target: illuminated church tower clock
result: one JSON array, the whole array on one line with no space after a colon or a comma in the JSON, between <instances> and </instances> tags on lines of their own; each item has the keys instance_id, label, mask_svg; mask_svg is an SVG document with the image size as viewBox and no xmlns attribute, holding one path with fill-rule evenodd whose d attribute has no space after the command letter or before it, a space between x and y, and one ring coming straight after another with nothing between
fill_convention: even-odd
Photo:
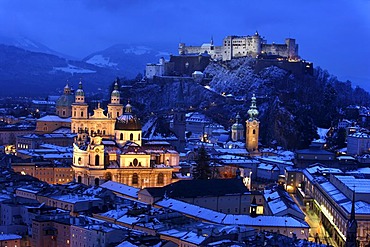
<instances>
[{"instance_id":1,"label":"illuminated church tower clock","mask_svg":"<svg viewBox=\"0 0 370 247\"><path fill-rule=\"evenodd\" d=\"M256 102L256 98L254 93L252 97L252 102L249 110L248 111L249 118L246 121L246 149L250 152L257 152L258 150L259 127L259 122L257 117L259 113L257 109Z\"/></svg>"}]
</instances>

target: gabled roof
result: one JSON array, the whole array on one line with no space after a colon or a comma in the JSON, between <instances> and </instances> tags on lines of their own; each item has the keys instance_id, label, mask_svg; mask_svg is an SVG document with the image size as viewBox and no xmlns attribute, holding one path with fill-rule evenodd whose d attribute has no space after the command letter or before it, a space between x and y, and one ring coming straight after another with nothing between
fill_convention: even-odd
<instances>
[{"instance_id":1,"label":"gabled roof","mask_svg":"<svg viewBox=\"0 0 370 247\"><path fill-rule=\"evenodd\" d=\"M145 188L153 197L159 197L184 198L203 197L218 196L222 196L236 194L245 194L250 193L247 188L244 184L241 179L209 179L205 180L182 180L168 185L160 188Z\"/></svg>"}]
</instances>

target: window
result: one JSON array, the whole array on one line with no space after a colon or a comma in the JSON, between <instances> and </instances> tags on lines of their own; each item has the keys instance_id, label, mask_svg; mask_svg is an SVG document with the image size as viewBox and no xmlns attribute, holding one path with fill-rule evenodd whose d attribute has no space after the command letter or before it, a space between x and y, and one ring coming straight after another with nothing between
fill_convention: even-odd
<instances>
[{"instance_id":1,"label":"window","mask_svg":"<svg viewBox=\"0 0 370 247\"><path fill-rule=\"evenodd\" d=\"M99 158L100 158L98 154L95 156L95 165L98 166L99 166Z\"/></svg>"},{"instance_id":2,"label":"window","mask_svg":"<svg viewBox=\"0 0 370 247\"><path fill-rule=\"evenodd\" d=\"M123 140L123 133L120 133L120 140Z\"/></svg>"},{"instance_id":3,"label":"window","mask_svg":"<svg viewBox=\"0 0 370 247\"><path fill-rule=\"evenodd\" d=\"M157 184L164 184L164 177L163 173L159 173L157 177Z\"/></svg>"},{"instance_id":4,"label":"window","mask_svg":"<svg viewBox=\"0 0 370 247\"><path fill-rule=\"evenodd\" d=\"M136 166L138 165L138 160L135 158L133 161L133 165Z\"/></svg>"},{"instance_id":5,"label":"window","mask_svg":"<svg viewBox=\"0 0 370 247\"><path fill-rule=\"evenodd\" d=\"M138 184L138 179L139 181L138 174L136 173L134 173L132 177L132 184Z\"/></svg>"},{"instance_id":6,"label":"window","mask_svg":"<svg viewBox=\"0 0 370 247\"><path fill-rule=\"evenodd\" d=\"M131 133L130 136L130 141L134 140L133 139L133 133Z\"/></svg>"},{"instance_id":7,"label":"window","mask_svg":"<svg viewBox=\"0 0 370 247\"><path fill-rule=\"evenodd\" d=\"M85 116L84 115L82 110L81 113L81 117Z\"/></svg>"},{"instance_id":8,"label":"window","mask_svg":"<svg viewBox=\"0 0 370 247\"><path fill-rule=\"evenodd\" d=\"M140 134L138 134L138 139L140 142Z\"/></svg>"}]
</instances>

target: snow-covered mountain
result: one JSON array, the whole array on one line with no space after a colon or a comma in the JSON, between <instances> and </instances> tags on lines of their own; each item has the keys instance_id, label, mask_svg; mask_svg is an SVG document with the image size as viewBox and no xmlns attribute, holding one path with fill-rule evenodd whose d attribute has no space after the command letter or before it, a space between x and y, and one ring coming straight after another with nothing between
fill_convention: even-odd
<instances>
[{"instance_id":1,"label":"snow-covered mountain","mask_svg":"<svg viewBox=\"0 0 370 247\"><path fill-rule=\"evenodd\" d=\"M147 63L157 63L161 57L168 59L171 53L170 50L163 49L140 45L134 45L118 44L105 49L105 50L93 53L82 60L85 62L94 65L101 67L107 68L111 68L116 70L120 70L128 78L133 78L139 73L144 73L145 67Z\"/></svg>"},{"instance_id":2,"label":"snow-covered mountain","mask_svg":"<svg viewBox=\"0 0 370 247\"><path fill-rule=\"evenodd\" d=\"M0 36L0 44L2 44L10 46L15 46L15 47L30 51L43 53L50 54L60 57L71 59L75 59L72 56L61 53L54 50L39 42L30 39L26 37L10 38L11 37Z\"/></svg>"},{"instance_id":3,"label":"snow-covered mountain","mask_svg":"<svg viewBox=\"0 0 370 247\"><path fill-rule=\"evenodd\" d=\"M77 84L81 78L84 82L84 86L87 90L96 91L97 88L108 88L108 86L117 76L121 77L124 75L119 71L108 68L104 68L80 61L66 59L55 55L39 52L35 52L12 46L4 45L0 45L0 86L3 90L0 90L0 95L19 95L23 96L40 95L46 95L58 88L63 88L67 80L72 84Z\"/></svg>"}]
</instances>

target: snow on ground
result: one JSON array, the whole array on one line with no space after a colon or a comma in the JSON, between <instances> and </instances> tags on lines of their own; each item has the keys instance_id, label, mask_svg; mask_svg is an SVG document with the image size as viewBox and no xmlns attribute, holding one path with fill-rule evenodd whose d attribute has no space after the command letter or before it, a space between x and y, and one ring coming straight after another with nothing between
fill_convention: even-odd
<instances>
[{"instance_id":1,"label":"snow on ground","mask_svg":"<svg viewBox=\"0 0 370 247\"><path fill-rule=\"evenodd\" d=\"M81 74L92 73L96 73L96 71L82 68L78 67L68 64L68 66L66 67L53 67L53 71L60 71L73 74L77 73Z\"/></svg>"},{"instance_id":2,"label":"snow on ground","mask_svg":"<svg viewBox=\"0 0 370 247\"><path fill-rule=\"evenodd\" d=\"M87 60L86 63L92 64L97 66L100 67L115 67L119 64L111 62L110 63L110 58L104 57L101 55L94 55L94 56Z\"/></svg>"},{"instance_id":3,"label":"snow on ground","mask_svg":"<svg viewBox=\"0 0 370 247\"><path fill-rule=\"evenodd\" d=\"M152 49L148 47L142 46L138 46L136 47L131 47L127 49L123 49L123 52L126 54L145 55L144 54L150 53L150 52Z\"/></svg>"}]
</instances>

